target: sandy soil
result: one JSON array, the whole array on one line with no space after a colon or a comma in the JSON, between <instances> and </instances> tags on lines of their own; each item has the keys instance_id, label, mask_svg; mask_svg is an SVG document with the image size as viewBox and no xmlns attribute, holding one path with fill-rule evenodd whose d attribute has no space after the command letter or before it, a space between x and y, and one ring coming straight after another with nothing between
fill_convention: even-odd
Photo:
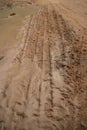
<instances>
[{"instance_id":1,"label":"sandy soil","mask_svg":"<svg viewBox=\"0 0 87 130\"><path fill-rule=\"evenodd\" d=\"M5 55L0 57L0 130L87 130L87 83L86 79L87 75L87 17L87 4L86 0L65 0L67 1L61 0L41 0L43 1L38 0L31 6L36 6L37 10L33 13L28 15L24 18L23 24L17 36L19 40L17 45L15 41L16 47L10 48L5 52Z\"/></svg>"}]
</instances>

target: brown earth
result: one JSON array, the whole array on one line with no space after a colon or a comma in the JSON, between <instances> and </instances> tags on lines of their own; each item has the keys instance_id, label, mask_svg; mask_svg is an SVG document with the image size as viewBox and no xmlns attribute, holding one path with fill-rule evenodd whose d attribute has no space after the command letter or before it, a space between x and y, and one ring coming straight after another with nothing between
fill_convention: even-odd
<instances>
[{"instance_id":1,"label":"brown earth","mask_svg":"<svg viewBox=\"0 0 87 130\"><path fill-rule=\"evenodd\" d=\"M86 0L65 0L67 1L61 0L41 0L43 1L38 0L33 6L37 6L37 10L32 14L27 16L24 20L23 25L20 30L17 36L20 44L15 43L12 49L10 46L5 53L5 55L0 57L0 130L87 130L87 78L87 17L87 4Z\"/></svg>"}]
</instances>

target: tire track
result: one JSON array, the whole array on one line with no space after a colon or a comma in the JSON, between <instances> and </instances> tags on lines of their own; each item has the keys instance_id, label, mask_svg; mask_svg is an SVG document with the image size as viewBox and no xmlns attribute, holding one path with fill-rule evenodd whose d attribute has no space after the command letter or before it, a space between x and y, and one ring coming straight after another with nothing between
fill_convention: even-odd
<instances>
[{"instance_id":1,"label":"tire track","mask_svg":"<svg viewBox=\"0 0 87 130\"><path fill-rule=\"evenodd\" d=\"M72 89L71 89L73 93L71 94L71 92L67 93L67 96L66 93L64 97L68 96L71 99L69 100L68 98L68 103L67 107L68 107L71 114L70 113L71 123L72 121L72 117L75 121L73 122L75 123L77 122L77 124L73 124L75 127L74 128L70 127L70 129L77 129L82 129L80 125L81 121L78 120L78 119L82 118L76 115L80 115L78 114L76 114L82 110L78 106L82 104L79 102L79 98L77 101L75 101L77 97L79 97L80 96L82 92L80 91L80 87L81 89L83 85L82 81L83 81L82 75L83 75L81 71L82 70L83 72L83 68L81 66L82 62L81 64L80 60L82 56L83 58L82 53L82 49L84 46L85 40L84 40L78 37L83 37L84 35L82 32L82 36L78 34L76 34L76 32L68 25L68 21L67 24L59 13L57 13L58 20L56 20L59 24L58 28L60 28L59 33L62 40L62 47L60 47L64 49L62 50L63 54L63 57L61 66L63 70L64 76L63 75L64 79L64 82L68 85L69 83L69 90L71 86ZM66 52L67 48L67 45L69 48L68 52L67 50ZM84 97L84 94L82 94L83 96L81 97ZM76 116L77 118L77 121L74 119L76 119ZM66 61L65 62L65 63L62 62ZM56 9L57 11L57 6ZM64 90L63 93L64 95ZM71 95L69 95L70 93ZM79 125L79 128L78 128L78 127ZM66 63L68 64L65 64ZM67 88L66 89L67 91ZM66 100L67 102L67 99Z\"/></svg>"},{"instance_id":2,"label":"tire track","mask_svg":"<svg viewBox=\"0 0 87 130\"><path fill-rule=\"evenodd\" d=\"M34 16L28 17L27 21L26 30L23 37L22 47L18 50L18 54L16 57L17 62L13 63L15 64L20 63L20 68L18 76L14 76L6 87L2 94L5 99L1 96L0 115L0 130L59 130L86 130L87 127L86 122L86 108L87 104L85 100L87 99L86 83L87 69L86 65L87 55L87 42L86 34L84 29L80 34L75 31L68 21L65 20L62 15L58 9L58 5L53 4L49 2L48 5L43 6L38 10ZM81 98L82 95L82 100Z\"/></svg>"}]
</instances>

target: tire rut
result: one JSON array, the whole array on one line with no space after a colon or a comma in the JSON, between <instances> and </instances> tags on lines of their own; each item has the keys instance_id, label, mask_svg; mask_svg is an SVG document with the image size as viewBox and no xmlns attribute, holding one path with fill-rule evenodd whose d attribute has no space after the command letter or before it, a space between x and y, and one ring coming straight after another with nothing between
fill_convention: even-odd
<instances>
[{"instance_id":1,"label":"tire rut","mask_svg":"<svg viewBox=\"0 0 87 130\"><path fill-rule=\"evenodd\" d=\"M1 104L0 105L0 130L81 130L86 130L86 115L84 115L86 112L86 106L87 104L85 100L87 96L86 86L87 66L86 68L87 53L87 49L86 51L87 45L86 41L87 39L83 29L82 34L77 33L73 28L68 21L65 20L59 10L57 5L50 3L40 8L33 16L29 16L25 22L26 24L22 41L20 45L20 49L18 49L18 53L13 61L13 65L19 64L18 74L12 77L8 84L5 88L2 95L0 97ZM84 97L79 101L80 96Z\"/></svg>"}]
</instances>

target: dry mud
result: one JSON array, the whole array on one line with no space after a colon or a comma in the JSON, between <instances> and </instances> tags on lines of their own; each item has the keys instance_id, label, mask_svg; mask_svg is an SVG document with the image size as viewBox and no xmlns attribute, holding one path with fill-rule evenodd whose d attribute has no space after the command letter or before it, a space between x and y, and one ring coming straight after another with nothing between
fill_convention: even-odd
<instances>
[{"instance_id":1,"label":"dry mud","mask_svg":"<svg viewBox=\"0 0 87 130\"><path fill-rule=\"evenodd\" d=\"M49 1L51 2L42 2L43 4L39 2L38 6L38 10L32 15L27 16L24 21L21 29L18 35L19 39L21 37L20 41L20 45L17 46L12 49L9 49L6 53L6 60L4 57L0 57L0 62L2 62L0 66L0 130L87 130L87 78L87 34L86 25L79 27L80 23L77 22L65 17L71 14L68 13L64 14L64 10L60 8L63 7L56 2Z\"/></svg>"}]
</instances>

